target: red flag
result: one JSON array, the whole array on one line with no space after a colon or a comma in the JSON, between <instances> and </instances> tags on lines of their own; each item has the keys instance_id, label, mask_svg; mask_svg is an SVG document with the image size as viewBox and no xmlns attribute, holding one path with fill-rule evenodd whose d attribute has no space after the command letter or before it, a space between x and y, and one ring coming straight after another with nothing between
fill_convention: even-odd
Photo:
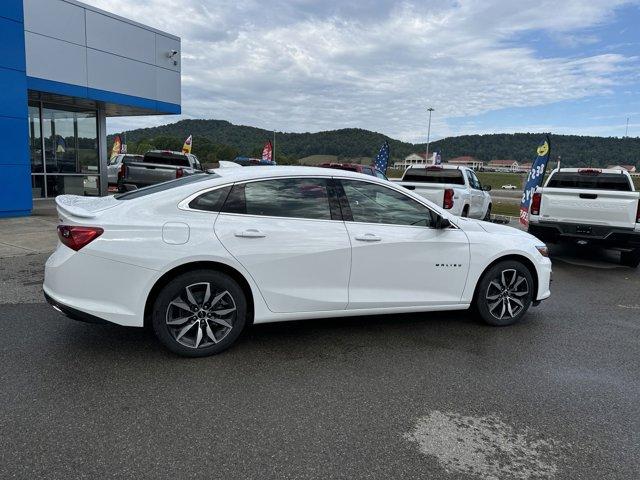
<instances>
[{"instance_id":1,"label":"red flag","mask_svg":"<svg viewBox=\"0 0 640 480\"><path fill-rule=\"evenodd\" d=\"M269 139L265 144L263 148L262 155L262 160L265 161L272 161L273 157L273 147L272 143Z\"/></svg>"}]
</instances>

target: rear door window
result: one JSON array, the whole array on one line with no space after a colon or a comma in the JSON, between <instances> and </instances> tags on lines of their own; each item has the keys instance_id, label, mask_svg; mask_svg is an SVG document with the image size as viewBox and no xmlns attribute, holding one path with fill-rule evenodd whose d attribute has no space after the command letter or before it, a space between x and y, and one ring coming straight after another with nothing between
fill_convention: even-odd
<instances>
[{"instance_id":1,"label":"rear door window","mask_svg":"<svg viewBox=\"0 0 640 480\"><path fill-rule=\"evenodd\" d=\"M321 220L339 219L339 208L329 179L317 178L286 178L280 179L265 180L234 185L232 190L223 208L223 212L264 216L299 218Z\"/></svg>"},{"instance_id":2,"label":"rear door window","mask_svg":"<svg viewBox=\"0 0 640 480\"><path fill-rule=\"evenodd\" d=\"M619 191L632 191L631 185L627 177L621 174L593 172L588 171L586 172L558 172L553 174L550 178L547 187L556 188L579 189L608 190Z\"/></svg>"}]
</instances>

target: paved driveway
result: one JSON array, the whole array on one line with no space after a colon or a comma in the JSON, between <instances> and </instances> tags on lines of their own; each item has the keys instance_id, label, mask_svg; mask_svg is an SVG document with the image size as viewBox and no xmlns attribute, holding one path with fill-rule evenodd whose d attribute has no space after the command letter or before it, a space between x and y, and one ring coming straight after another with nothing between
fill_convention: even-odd
<instances>
[{"instance_id":1,"label":"paved driveway","mask_svg":"<svg viewBox=\"0 0 640 480\"><path fill-rule=\"evenodd\" d=\"M605 257L555 250L553 297L531 312L524 322L509 328L491 328L476 322L471 315L458 313L367 317L256 326L232 349L217 357L195 360L179 358L163 350L148 331L82 324L67 320L42 303L39 287L45 255L29 255L0 261L0 461L0 478L339 478L536 479L540 478L621 479L637 478L640 467L640 323L640 272L607 263Z\"/></svg>"}]
</instances>

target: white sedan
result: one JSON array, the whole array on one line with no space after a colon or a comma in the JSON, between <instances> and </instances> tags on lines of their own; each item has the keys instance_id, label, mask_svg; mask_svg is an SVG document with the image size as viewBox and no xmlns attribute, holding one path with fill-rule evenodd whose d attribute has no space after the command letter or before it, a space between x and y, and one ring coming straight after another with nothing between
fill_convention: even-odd
<instances>
[{"instance_id":1,"label":"white sedan","mask_svg":"<svg viewBox=\"0 0 640 480\"><path fill-rule=\"evenodd\" d=\"M509 325L520 319L532 305L548 297L551 268L545 245L530 234L508 227L453 216L427 200L386 180L351 172L308 167L267 167L219 169L214 174L199 174L111 197L93 198L66 195L57 197L60 243L45 265L44 295L55 308L74 319L139 327L150 323L161 342L172 351L187 356L207 356L229 348L248 324L302 319L467 309L474 305L480 317L492 325Z\"/></svg>"}]
</instances>

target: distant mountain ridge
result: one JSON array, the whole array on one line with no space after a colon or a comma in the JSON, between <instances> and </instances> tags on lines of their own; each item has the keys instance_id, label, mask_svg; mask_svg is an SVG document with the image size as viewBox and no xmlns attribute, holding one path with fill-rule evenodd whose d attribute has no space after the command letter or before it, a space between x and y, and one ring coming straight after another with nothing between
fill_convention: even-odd
<instances>
[{"instance_id":1,"label":"distant mountain ridge","mask_svg":"<svg viewBox=\"0 0 640 480\"><path fill-rule=\"evenodd\" d=\"M426 151L426 144L413 144L394 139L379 133L357 128L347 128L313 133L276 133L276 156L283 155L292 160L315 155L333 155L339 158L374 157L385 140L389 142L392 159L400 159L412 153ZM198 154L199 145L204 150L213 145L222 145L231 147L241 155L251 155L260 150L265 140L273 138L273 132L251 126L235 125L223 120L182 120L174 123L156 127L137 129L126 132L128 143L142 143L151 145L163 143L180 144L189 134L194 136L194 153ZM551 155L554 160L560 155L564 166L605 166L615 164L635 165L640 168L640 138L593 137L570 135L555 135L551 134ZM446 138L431 143L430 151L440 150L444 160L467 155L486 161L497 159L511 159L523 162L531 161L535 156L535 149L544 135L537 133L466 135ZM112 142L113 134L107 139Z\"/></svg>"}]
</instances>

